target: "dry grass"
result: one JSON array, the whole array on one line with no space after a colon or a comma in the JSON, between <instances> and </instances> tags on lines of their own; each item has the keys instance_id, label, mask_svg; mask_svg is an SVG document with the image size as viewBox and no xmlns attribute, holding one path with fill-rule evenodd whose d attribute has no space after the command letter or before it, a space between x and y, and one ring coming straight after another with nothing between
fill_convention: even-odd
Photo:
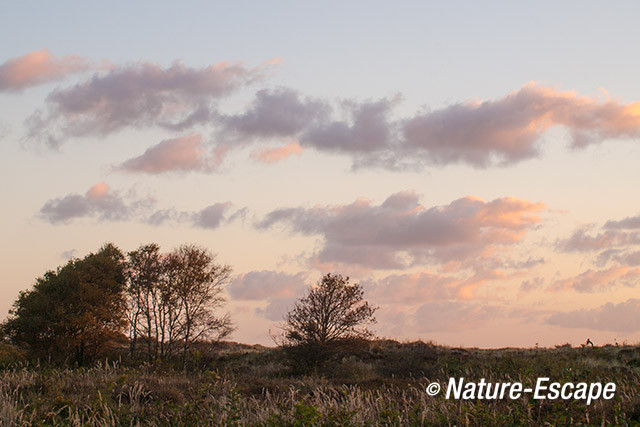
<instances>
[{"instance_id":1,"label":"dry grass","mask_svg":"<svg viewBox=\"0 0 640 427\"><path fill-rule=\"evenodd\" d=\"M214 353L196 355L188 369L174 369L170 364L140 365L106 362L87 368L52 367L21 362L10 364L0 371L0 425L292 425L570 425L640 425L640 347L624 347L484 350L447 348L421 343L400 344L392 341L376 341L352 356L344 355L306 373L293 372L282 350L228 346ZM477 380L484 378L490 382L518 380L525 384L534 384L537 377L546 376L555 381L616 382L618 390L613 400L599 400L588 406L579 401L537 401L528 396L512 401L467 401L447 400L443 396L429 397L423 390L432 381L446 382L451 376Z\"/></svg>"}]
</instances>

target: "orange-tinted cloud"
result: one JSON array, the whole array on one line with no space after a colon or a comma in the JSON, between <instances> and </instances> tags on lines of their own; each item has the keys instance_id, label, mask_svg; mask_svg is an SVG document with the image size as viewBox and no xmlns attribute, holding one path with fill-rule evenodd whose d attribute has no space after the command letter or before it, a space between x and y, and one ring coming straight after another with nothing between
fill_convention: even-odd
<instances>
[{"instance_id":1,"label":"orange-tinted cloud","mask_svg":"<svg viewBox=\"0 0 640 427\"><path fill-rule=\"evenodd\" d=\"M284 146L276 148L263 148L254 150L251 154L251 157L255 160L264 163L274 163L285 159L293 155L298 155L302 153L302 149L297 142L292 142Z\"/></svg>"},{"instance_id":2,"label":"orange-tinted cloud","mask_svg":"<svg viewBox=\"0 0 640 427\"><path fill-rule=\"evenodd\" d=\"M378 206L367 199L359 199L351 204L309 208L284 208L275 210L266 215L256 226L264 230L281 223L294 232L309 235L321 235L324 241L318 256L318 262L339 262L357 264L374 268L401 268L413 263L424 263L429 261L446 262L452 260L460 262L488 254L499 245L511 245L521 240L529 228L541 221L537 213L545 209L544 204L512 198L502 198L487 202L476 197L467 197L456 200L445 206L426 208L418 202L418 197L412 192L401 192L391 196Z\"/></svg>"},{"instance_id":3,"label":"orange-tinted cloud","mask_svg":"<svg viewBox=\"0 0 640 427\"><path fill-rule=\"evenodd\" d=\"M10 59L4 62L0 67L0 92L15 92L20 91L26 88L45 83L61 80L69 75L86 71L97 67L90 63L86 58L75 55L58 58L50 53L45 49L34 51L22 56Z\"/></svg>"},{"instance_id":4,"label":"orange-tinted cloud","mask_svg":"<svg viewBox=\"0 0 640 427\"><path fill-rule=\"evenodd\" d=\"M477 101L458 103L442 109L417 115L403 124L403 132L408 150L423 155L425 161L438 164L464 162L476 166L484 167L497 163L511 163L537 156L539 152L538 142L541 133L554 126L563 126L569 129L572 137L571 146L581 147L613 138L640 138L640 102L625 104L609 99L603 102L571 92L562 92L530 82L518 90L500 99L481 102Z\"/></svg>"}]
</instances>

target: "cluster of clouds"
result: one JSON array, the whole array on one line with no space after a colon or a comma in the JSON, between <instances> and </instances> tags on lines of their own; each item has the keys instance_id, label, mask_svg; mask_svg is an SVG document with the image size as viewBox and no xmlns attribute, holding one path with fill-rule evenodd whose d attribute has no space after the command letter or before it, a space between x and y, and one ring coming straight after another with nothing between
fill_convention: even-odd
<instances>
[{"instance_id":1,"label":"cluster of clouds","mask_svg":"<svg viewBox=\"0 0 640 427\"><path fill-rule=\"evenodd\" d=\"M375 306L381 305L379 315L388 320L385 324L420 332L440 331L441 332L458 331L480 326L484 322L504 314L504 308L475 301L457 299L454 286L459 280L425 272L411 275L391 275L379 280L372 279L361 282L365 290L365 298ZM264 302L263 306L254 309L256 315L274 322L282 321L285 314L292 309L295 303L314 282L314 277L308 272L293 274L280 271L260 270L241 274L235 277L226 290L234 301L255 302ZM408 313L407 307L411 308Z\"/></svg>"},{"instance_id":2,"label":"cluster of clouds","mask_svg":"<svg viewBox=\"0 0 640 427\"><path fill-rule=\"evenodd\" d=\"M394 107L400 102L400 96L366 101L345 100L340 103L340 113L335 113L332 102L305 97L294 89L281 87L269 90L260 90L246 111L236 115L215 115L211 121L216 128L216 144L227 149L263 143L267 141L295 140L300 147L349 156L355 168L380 167L389 169L422 168L431 165L466 164L479 168L512 164L541 155L540 138L545 131L557 125L568 129L571 135L571 147L580 148L609 139L640 137L640 103L625 104L609 99L603 102L587 97L581 97L572 92L562 92L530 82L518 90L498 100L461 102L439 109L416 113L413 117L396 119L393 114Z\"/></svg>"},{"instance_id":3,"label":"cluster of clouds","mask_svg":"<svg viewBox=\"0 0 640 427\"><path fill-rule=\"evenodd\" d=\"M392 169L463 163L479 168L511 164L539 156L541 135L550 128L559 126L568 129L573 149L612 139L640 137L640 103L623 103L607 97L603 101L531 82L499 99L462 101L437 109L425 109L407 117L395 117L394 110L403 98L399 95L378 99L361 100L345 99L339 101L309 97L292 88L280 87L259 89L245 110L227 115L218 105L219 101L241 88L265 79L276 59L253 67L240 63L223 62L199 68L188 67L176 61L167 68L146 61L118 66L107 62L94 63L80 56L54 57L46 49L8 60L0 65L0 91L16 92L38 84L58 81L76 73L95 72L91 77L68 87L56 88L46 98L45 105L26 120L27 140L37 140L56 148L73 138L92 136L103 137L127 128L160 128L170 132L190 132L165 139L134 159L125 160L123 165L141 164L145 167L123 167L128 172L151 173L208 171L220 164L226 152L240 147L257 146L253 158L267 162L274 162L307 148L345 155L352 159L354 167L380 167ZM167 141L187 140L203 125L213 132L206 144L215 155L211 163L201 151L202 147L192 145L171 150ZM186 152L199 160L187 162L181 156ZM268 147L274 143L280 147Z\"/></svg>"},{"instance_id":4,"label":"cluster of clouds","mask_svg":"<svg viewBox=\"0 0 640 427\"><path fill-rule=\"evenodd\" d=\"M416 264L457 262L470 264L473 260L489 257L499 248L517 243L523 238L527 231L541 221L538 213L546 209L544 205L510 197L496 199L488 202L476 197L466 197L455 200L448 205L426 208L420 204L418 196L412 192L402 192L391 195L379 205L365 199L359 199L350 204L329 206L281 208L268 213L256 226L260 229L268 229L281 224L291 232L313 236L321 236L324 242L317 255L320 262L330 262L337 261L360 265L375 269L387 269L406 268Z\"/></svg>"},{"instance_id":5,"label":"cluster of clouds","mask_svg":"<svg viewBox=\"0 0 640 427\"><path fill-rule=\"evenodd\" d=\"M555 281L550 287L551 290L570 290L587 293L607 291L615 287L635 287L640 285L640 215L617 220L609 220L602 226L594 230L594 225L579 226L570 237L556 241L556 247L559 251L567 253L578 253L595 256L594 264L599 269L591 269L572 277Z\"/></svg>"},{"instance_id":6,"label":"cluster of clouds","mask_svg":"<svg viewBox=\"0 0 640 427\"><path fill-rule=\"evenodd\" d=\"M366 297L375 304L380 304L385 323L419 333L442 332L458 332L480 327L491 320L525 318L502 304L489 302L477 297L476 290L484 284L511 279L545 261L534 257L521 262L503 261L500 269L477 268L465 275L459 267L451 271L447 268L451 253L465 254L468 266L486 253L494 254L497 246L518 244L531 228L540 222L539 213L545 209L544 205L512 198L498 199L487 202L471 197L455 200L448 205L426 208L419 204L417 196L411 191L392 195L378 205L364 198L347 205L306 208L288 208L271 211L253 225L262 230L282 223L293 232L324 237L318 257L379 269L381 260L393 260L389 268L405 269L415 263L434 262L446 267L441 272L393 273L377 279L371 276L361 282L366 290ZM156 225L169 221L187 223L195 227L214 229L247 215L246 209L234 210L230 202L213 204L197 212L186 212L173 209L155 210L155 201L149 197L138 198L132 190L126 194L110 189L105 183L98 183L83 195L72 194L46 202L39 214L53 225L88 217L103 221L137 220ZM310 284L311 271L293 273L264 270L237 275L227 289L232 300L262 303L254 314L271 321L280 321ZM618 304L608 303L596 308L552 313L534 313L546 324L564 327L626 332L637 330L639 300L632 299ZM558 280L549 285L548 289L581 292L604 292L620 286L636 287L640 280L640 268L617 264L601 270L588 270L574 277ZM602 250L630 240L626 239L603 239L580 231L556 244L563 251ZM622 220L606 222L604 230L628 230L638 228L637 217L630 217ZM544 278L536 277L521 283L522 290L538 289L545 283ZM363 256L348 258L348 254L361 252ZM509 268L516 270L512 275L504 272ZM405 264L394 264L404 257ZM594 245L594 241L609 243Z\"/></svg>"},{"instance_id":7,"label":"cluster of clouds","mask_svg":"<svg viewBox=\"0 0 640 427\"><path fill-rule=\"evenodd\" d=\"M234 210L231 202L215 203L195 212L180 211L173 208L156 210L156 200L150 196L139 197L134 190L126 192L111 189L106 183L100 182L91 187L85 194L72 193L65 196L48 200L41 208L39 212L40 218L54 225L68 224L74 221L89 218L99 222L106 221L123 221L134 220L148 224L158 226L168 222L185 223L195 227L206 229L215 229L223 224L244 218L246 212L246 208Z\"/></svg>"},{"instance_id":8,"label":"cluster of clouds","mask_svg":"<svg viewBox=\"0 0 640 427\"><path fill-rule=\"evenodd\" d=\"M169 67L146 62L118 65L74 55L58 57L43 49L0 63L0 93L18 93L38 85L62 82L73 76L80 76L78 83L53 89L38 109L25 120L26 139L59 150L68 140L95 137L107 142L109 136L127 129L162 129L168 136L150 145L145 151L112 167L113 172L153 174L217 171L231 150L250 148L250 158L261 163L274 163L310 150L348 157L355 168L418 169L462 163L477 168L512 165L542 155L542 134L554 127L566 128L572 150L614 139L640 138L640 102L624 103L608 97L599 100L531 82L498 99L462 101L434 109L425 108L403 118L395 114L402 95L366 100L316 98L289 87L261 87L243 109L229 114L221 104L228 96L266 80L276 60L257 65L225 62L194 68L175 61ZM312 260L319 265L342 264L371 270L406 269L435 264L439 270L397 274L363 281L371 300L384 302L386 319L422 332L470 329L498 316L512 316L505 307L471 299L483 284L512 278L545 262L541 257L515 262L506 255L540 224L545 204L509 197L486 201L469 195L442 206L424 207L414 192L392 194L380 204L363 198L344 205L278 208L253 223L258 231L282 227L292 233L320 238ZM521 292L542 289L583 293L606 292L618 287L635 287L640 281L640 215L608 222L600 227L583 226L555 246L560 252L593 255L595 267L574 276L550 281L538 276L521 281ZM175 222L210 230L246 217L247 208L237 209L229 202L216 202L198 211L157 208L154 198L112 189L100 182L83 194L73 193L46 201L40 210L39 217L52 224L65 224L85 218L101 221L138 221L153 225ZM234 300L266 302L256 314L278 321L308 285L309 273L253 271L237 276L227 290ZM630 299L625 302L546 316L545 323L556 326L628 331L637 330L640 300Z\"/></svg>"},{"instance_id":9,"label":"cluster of clouds","mask_svg":"<svg viewBox=\"0 0 640 427\"><path fill-rule=\"evenodd\" d=\"M518 321L527 322L534 321L553 326L616 332L636 332L640 327L640 300L632 298L620 303L606 303L597 307L555 312L509 307L501 303L494 303L477 299L472 300L461 298L457 295L457 289L460 285L459 279L429 272L410 274L390 275L378 280L372 279L360 282L365 290L365 298L379 308L377 315L385 333L395 336L404 335L409 331L413 333L454 333L481 328L493 321ZM279 271L262 270L245 273L236 276L227 289L232 300L243 302L263 302L262 306L253 310L256 315L273 322L280 322L312 283L314 276L307 272L292 274Z\"/></svg>"}]
</instances>

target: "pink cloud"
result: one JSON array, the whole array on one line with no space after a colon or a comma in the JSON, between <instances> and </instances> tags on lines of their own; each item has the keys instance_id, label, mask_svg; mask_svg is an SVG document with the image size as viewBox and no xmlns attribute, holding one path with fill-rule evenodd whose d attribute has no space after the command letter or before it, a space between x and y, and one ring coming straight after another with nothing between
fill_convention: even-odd
<instances>
[{"instance_id":1,"label":"pink cloud","mask_svg":"<svg viewBox=\"0 0 640 427\"><path fill-rule=\"evenodd\" d=\"M293 155L298 155L302 153L302 147L296 142L293 142L281 147L269 149L270 148L261 148L254 150L251 154L251 158L262 163L274 163L285 159Z\"/></svg>"},{"instance_id":2,"label":"pink cloud","mask_svg":"<svg viewBox=\"0 0 640 427\"><path fill-rule=\"evenodd\" d=\"M213 157L209 157L203 143L203 139L200 134L194 133L185 136L164 140L157 144L149 148L141 155L130 159L117 166L117 169L127 172L155 174L170 172L209 171L215 168L220 161Z\"/></svg>"},{"instance_id":3,"label":"pink cloud","mask_svg":"<svg viewBox=\"0 0 640 427\"><path fill-rule=\"evenodd\" d=\"M75 55L58 58L50 53L45 49L34 51L22 56L10 59L4 62L0 67L0 91L13 92L17 92L29 87L41 84L60 80L71 74L83 72L97 67L90 63L86 58Z\"/></svg>"},{"instance_id":4,"label":"pink cloud","mask_svg":"<svg viewBox=\"0 0 640 427\"><path fill-rule=\"evenodd\" d=\"M86 195L87 199L92 199L94 200L104 198L106 197L108 192L109 192L109 188L106 183L102 182L96 184L88 191Z\"/></svg>"}]
</instances>

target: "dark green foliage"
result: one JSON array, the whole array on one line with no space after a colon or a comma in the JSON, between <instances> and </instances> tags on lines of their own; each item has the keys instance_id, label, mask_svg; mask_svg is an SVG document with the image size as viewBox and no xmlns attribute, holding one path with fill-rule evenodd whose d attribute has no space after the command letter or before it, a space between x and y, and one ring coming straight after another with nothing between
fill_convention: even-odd
<instances>
[{"instance_id":1,"label":"dark green foliage","mask_svg":"<svg viewBox=\"0 0 640 427\"><path fill-rule=\"evenodd\" d=\"M75 259L54 271L50 271L38 279L31 290L21 292L3 326L4 333L10 342L25 348L32 354L59 360L73 358L81 365L85 359L103 354L122 341L125 322L124 292L125 288L124 256L113 244L107 244L94 254L90 254L82 259Z\"/></svg>"}]
</instances>

